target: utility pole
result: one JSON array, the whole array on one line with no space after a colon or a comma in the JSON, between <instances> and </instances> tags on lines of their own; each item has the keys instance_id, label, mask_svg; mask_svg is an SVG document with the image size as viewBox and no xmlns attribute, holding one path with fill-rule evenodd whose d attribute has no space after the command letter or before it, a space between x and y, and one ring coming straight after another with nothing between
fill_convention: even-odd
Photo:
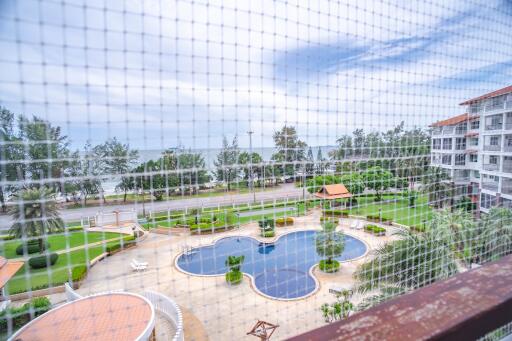
<instances>
[{"instance_id":1,"label":"utility pole","mask_svg":"<svg viewBox=\"0 0 512 341\"><path fill-rule=\"evenodd\" d=\"M253 195L253 202L256 202L255 190L254 189L253 169L253 158L252 141L252 137L253 131L250 130L246 132L249 136L250 161L249 168L249 182L250 190L252 191Z\"/></svg>"}]
</instances>

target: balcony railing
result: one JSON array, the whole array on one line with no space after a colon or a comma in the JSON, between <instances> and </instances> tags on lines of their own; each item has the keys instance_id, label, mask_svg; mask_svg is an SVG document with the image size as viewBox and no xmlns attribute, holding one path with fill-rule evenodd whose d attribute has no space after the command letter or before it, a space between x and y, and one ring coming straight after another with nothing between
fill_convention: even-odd
<instances>
[{"instance_id":1,"label":"balcony railing","mask_svg":"<svg viewBox=\"0 0 512 341\"><path fill-rule=\"evenodd\" d=\"M501 149L500 146L501 145L484 145L484 151L499 151Z\"/></svg>"},{"instance_id":2,"label":"balcony railing","mask_svg":"<svg viewBox=\"0 0 512 341\"><path fill-rule=\"evenodd\" d=\"M497 191L499 186L498 182L482 182L482 189L493 191Z\"/></svg>"},{"instance_id":3,"label":"balcony railing","mask_svg":"<svg viewBox=\"0 0 512 341\"><path fill-rule=\"evenodd\" d=\"M505 129L508 130L512 130L512 122L508 123L505 124Z\"/></svg>"},{"instance_id":4,"label":"balcony railing","mask_svg":"<svg viewBox=\"0 0 512 341\"><path fill-rule=\"evenodd\" d=\"M503 163L503 167L502 171L508 173L512 173L512 162L505 162Z\"/></svg>"},{"instance_id":5,"label":"balcony railing","mask_svg":"<svg viewBox=\"0 0 512 341\"><path fill-rule=\"evenodd\" d=\"M508 145L508 143L506 143L503 149L504 151L508 152L512 152L512 145Z\"/></svg>"},{"instance_id":6,"label":"balcony railing","mask_svg":"<svg viewBox=\"0 0 512 341\"><path fill-rule=\"evenodd\" d=\"M457 134L465 134L467 131L467 129L456 129L455 132Z\"/></svg>"},{"instance_id":7,"label":"balcony railing","mask_svg":"<svg viewBox=\"0 0 512 341\"><path fill-rule=\"evenodd\" d=\"M483 169L489 171L497 171L499 170L499 166L498 164L488 163L490 164L485 164L483 165Z\"/></svg>"},{"instance_id":8,"label":"balcony railing","mask_svg":"<svg viewBox=\"0 0 512 341\"><path fill-rule=\"evenodd\" d=\"M503 124L501 123L497 124L490 124L485 126L485 130L501 130L503 128Z\"/></svg>"},{"instance_id":9,"label":"balcony railing","mask_svg":"<svg viewBox=\"0 0 512 341\"><path fill-rule=\"evenodd\" d=\"M512 254L497 261L421 288L411 293L390 300L346 319L335 322L289 339L294 341L311 340L476 340L505 325L511 321L510 310L512 303L512 294L509 287L512 282Z\"/></svg>"},{"instance_id":10,"label":"balcony railing","mask_svg":"<svg viewBox=\"0 0 512 341\"><path fill-rule=\"evenodd\" d=\"M443 133L444 135L448 135L453 134L454 130L454 128L452 127L444 127L443 129Z\"/></svg>"},{"instance_id":11,"label":"balcony railing","mask_svg":"<svg viewBox=\"0 0 512 341\"><path fill-rule=\"evenodd\" d=\"M512 195L512 184L510 185L502 186L502 191L501 191L503 194Z\"/></svg>"}]
</instances>

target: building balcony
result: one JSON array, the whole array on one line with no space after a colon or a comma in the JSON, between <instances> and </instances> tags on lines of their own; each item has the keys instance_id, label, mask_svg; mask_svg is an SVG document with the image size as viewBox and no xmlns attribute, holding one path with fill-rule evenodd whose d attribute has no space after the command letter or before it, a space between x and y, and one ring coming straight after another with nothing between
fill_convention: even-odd
<instances>
[{"instance_id":1,"label":"building balcony","mask_svg":"<svg viewBox=\"0 0 512 341\"><path fill-rule=\"evenodd\" d=\"M483 148L484 151L500 151L501 147L500 145L484 145Z\"/></svg>"},{"instance_id":2,"label":"building balcony","mask_svg":"<svg viewBox=\"0 0 512 341\"><path fill-rule=\"evenodd\" d=\"M510 185L502 186L502 191L500 191L504 194L508 195L512 195L512 184L508 184Z\"/></svg>"},{"instance_id":3,"label":"building balcony","mask_svg":"<svg viewBox=\"0 0 512 341\"><path fill-rule=\"evenodd\" d=\"M483 189L491 191L498 191L499 185L499 183L497 182L492 181L488 181L486 182L482 182L482 189Z\"/></svg>"},{"instance_id":4,"label":"building balcony","mask_svg":"<svg viewBox=\"0 0 512 341\"><path fill-rule=\"evenodd\" d=\"M483 169L487 171L498 171L499 169L499 164L495 164L489 163L490 164L485 164L483 165Z\"/></svg>"},{"instance_id":5,"label":"building balcony","mask_svg":"<svg viewBox=\"0 0 512 341\"><path fill-rule=\"evenodd\" d=\"M485 129L486 131L499 130L503 129L503 124L499 123L501 124L490 124L485 126Z\"/></svg>"},{"instance_id":6,"label":"building balcony","mask_svg":"<svg viewBox=\"0 0 512 341\"><path fill-rule=\"evenodd\" d=\"M512 162L505 162L503 163L503 167L502 171L506 173L512 173Z\"/></svg>"},{"instance_id":7,"label":"building balcony","mask_svg":"<svg viewBox=\"0 0 512 341\"><path fill-rule=\"evenodd\" d=\"M503 149L503 151L508 152L512 152L512 146L506 145L505 145Z\"/></svg>"},{"instance_id":8,"label":"building balcony","mask_svg":"<svg viewBox=\"0 0 512 341\"><path fill-rule=\"evenodd\" d=\"M449 127L445 126L444 128L443 126L443 135L449 135L453 134L455 130L454 127Z\"/></svg>"},{"instance_id":9,"label":"building balcony","mask_svg":"<svg viewBox=\"0 0 512 341\"><path fill-rule=\"evenodd\" d=\"M512 122L508 122L506 123L504 128L507 130L512 130Z\"/></svg>"}]
</instances>

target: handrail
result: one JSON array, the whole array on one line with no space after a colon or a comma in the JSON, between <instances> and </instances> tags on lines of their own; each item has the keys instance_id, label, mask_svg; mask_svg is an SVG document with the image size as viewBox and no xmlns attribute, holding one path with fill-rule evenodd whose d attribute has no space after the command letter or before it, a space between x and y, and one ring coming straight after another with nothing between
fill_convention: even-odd
<instances>
[{"instance_id":1,"label":"handrail","mask_svg":"<svg viewBox=\"0 0 512 341\"><path fill-rule=\"evenodd\" d=\"M153 291L149 290L142 293L145 298L152 303L156 310L164 315L169 321L173 323L176 329L176 332L172 340L175 341L184 341L183 319L181 310L177 304L173 300L166 296L160 293Z\"/></svg>"},{"instance_id":2,"label":"handrail","mask_svg":"<svg viewBox=\"0 0 512 341\"><path fill-rule=\"evenodd\" d=\"M512 292L510 284L512 280L512 254L499 260L437 282L391 300L342 320L288 339L297 341L306 340L351 340L355 339L368 340L474 340L512 321Z\"/></svg>"}]
</instances>

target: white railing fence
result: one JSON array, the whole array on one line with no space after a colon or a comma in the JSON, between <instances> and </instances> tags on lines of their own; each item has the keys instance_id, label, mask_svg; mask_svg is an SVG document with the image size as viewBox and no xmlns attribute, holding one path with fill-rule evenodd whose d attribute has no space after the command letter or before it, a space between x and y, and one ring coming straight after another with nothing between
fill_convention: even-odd
<instances>
[{"instance_id":1,"label":"white railing fence","mask_svg":"<svg viewBox=\"0 0 512 341\"><path fill-rule=\"evenodd\" d=\"M175 325L176 331L173 341L184 341L183 318L181 310L177 304L173 300L166 296L162 294L149 290L142 293L142 295L152 303L157 311L161 313L171 321Z\"/></svg>"},{"instance_id":2,"label":"white railing fence","mask_svg":"<svg viewBox=\"0 0 512 341\"><path fill-rule=\"evenodd\" d=\"M70 283L66 283L64 284L65 290L66 300L67 302L71 302L81 298L83 297L74 290L69 284Z\"/></svg>"}]
</instances>

